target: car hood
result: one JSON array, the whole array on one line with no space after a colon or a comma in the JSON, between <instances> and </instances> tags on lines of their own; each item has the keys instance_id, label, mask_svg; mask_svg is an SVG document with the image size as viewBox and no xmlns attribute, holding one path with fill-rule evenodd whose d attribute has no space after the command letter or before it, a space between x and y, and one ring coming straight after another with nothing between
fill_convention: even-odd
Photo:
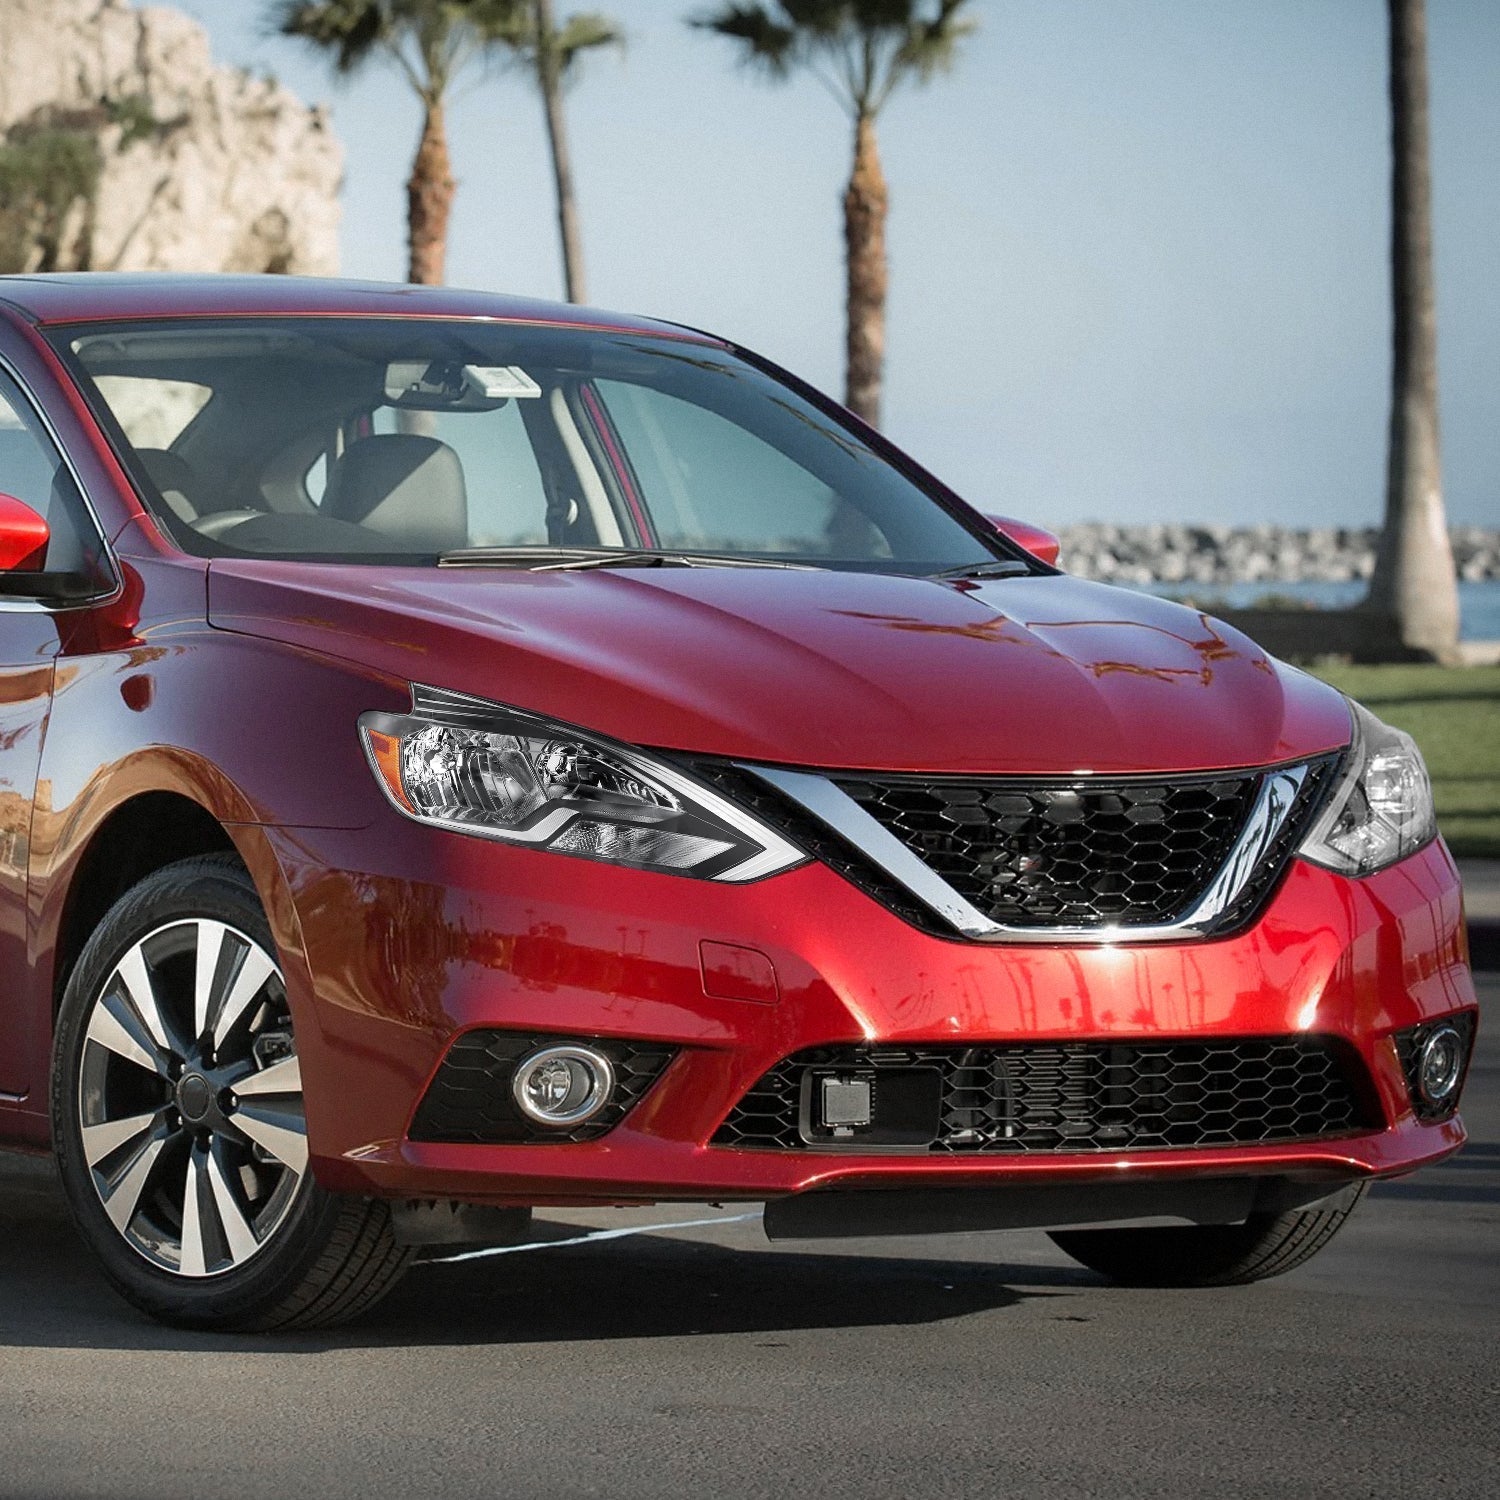
<instances>
[{"instance_id":1,"label":"car hood","mask_svg":"<svg viewBox=\"0 0 1500 1500\"><path fill-rule=\"evenodd\" d=\"M1270 659L1245 636L1195 610L1139 594L1057 575L962 583L838 571L735 568L634 568L549 572L385 567L215 559L208 570L211 624L347 658L394 676L512 704L638 744L784 764L876 770L1027 774L1193 770L1270 764L1347 744L1351 721L1342 698L1322 683Z\"/></svg>"}]
</instances>

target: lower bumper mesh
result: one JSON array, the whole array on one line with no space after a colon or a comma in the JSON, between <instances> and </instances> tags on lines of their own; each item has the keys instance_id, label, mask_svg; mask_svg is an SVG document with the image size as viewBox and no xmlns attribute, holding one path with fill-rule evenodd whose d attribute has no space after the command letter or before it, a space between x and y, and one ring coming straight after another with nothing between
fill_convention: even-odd
<instances>
[{"instance_id":1,"label":"lower bumper mesh","mask_svg":"<svg viewBox=\"0 0 1500 1500\"><path fill-rule=\"evenodd\" d=\"M916 1047L839 1046L805 1051L781 1062L752 1087L716 1132L714 1145L759 1150L899 1150L950 1153L1040 1153L1125 1151L1296 1142L1347 1134L1383 1124L1366 1097L1356 1057L1335 1040L1295 1037L1205 1043L1172 1041ZM868 1083L872 1117L868 1126L834 1130L819 1123L819 1088L828 1080Z\"/></svg>"}]
</instances>

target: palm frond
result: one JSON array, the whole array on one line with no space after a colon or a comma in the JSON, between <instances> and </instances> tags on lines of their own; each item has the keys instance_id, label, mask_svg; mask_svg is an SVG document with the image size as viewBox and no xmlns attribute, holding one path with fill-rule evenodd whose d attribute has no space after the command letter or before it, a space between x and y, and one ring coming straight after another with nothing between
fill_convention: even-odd
<instances>
[{"instance_id":1,"label":"palm frond","mask_svg":"<svg viewBox=\"0 0 1500 1500\"><path fill-rule=\"evenodd\" d=\"M272 12L272 26L282 35L300 39L320 49L332 52L336 69L342 73L352 72L362 64L380 44L389 40L392 24L391 8L380 0L279 0Z\"/></svg>"},{"instance_id":2,"label":"palm frond","mask_svg":"<svg viewBox=\"0 0 1500 1500\"><path fill-rule=\"evenodd\" d=\"M554 43L563 66L566 71L578 57L591 50L608 47L623 49L625 42L625 34L610 18L598 13L581 13L569 16L558 29Z\"/></svg>"},{"instance_id":3,"label":"palm frond","mask_svg":"<svg viewBox=\"0 0 1500 1500\"><path fill-rule=\"evenodd\" d=\"M774 4L745 3L741 0L692 17L691 24L741 43L741 60L780 80L801 66L813 73L853 114L877 113L891 93L909 76L923 83L951 65L960 42L976 28L978 21L963 13L972 0L775 0Z\"/></svg>"},{"instance_id":4,"label":"palm frond","mask_svg":"<svg viewBox=\"0 0 1500 1500\"><path fill-rule=\"evenodd\" d=\"M527 0L443 0L453 24L480 43L501 42L520 47L534 40L536 28L534 6Z\"/></svg>"},{"instance_id":5,"label":"palm frond","mask_svg":"<svg viewBox=\"0 0 1500 1500\"><path fill-rule=\"evenodd\" d=\"M912 0L780 0L779 9L784 15L786 22L809 39L846 39L853 33L890 24L889 16L894 12L902 16L910 9Z\"/></svg>"},{"instance_id":6,"label":"palm frond","mask_svg":"<svg viewBox=\"0 0 1500 1500\"><path fill-rule=\"evenodd\" d=\"M924 83L951 67L960 43L978 29L978 21L974 16L960 14L968 0L940 0L937 13L929 17L916 16L911 20L902 43L893 60L893 72L899 74L910 73Z\"/></svg>"},{"instance_id":7,"label":"palm frond","mask_svg":"<svg viewBox=\"0 0 1500 1500\"><path fill-rule=\"evenodd\" d=\"M799 36L796 24L790 24L763 5L730 3L712 11L704 12L690 19L690 24L699 29L710 31L742 44L741 58L744 62L777 78L786 77L799 51Z\"/></svg>"}]
</instances>

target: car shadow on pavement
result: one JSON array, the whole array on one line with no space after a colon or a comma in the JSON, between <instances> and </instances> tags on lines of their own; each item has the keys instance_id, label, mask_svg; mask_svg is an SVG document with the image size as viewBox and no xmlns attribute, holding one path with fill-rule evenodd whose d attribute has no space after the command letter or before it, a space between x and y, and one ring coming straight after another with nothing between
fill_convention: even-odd
<instances>
[{"instance_id":1,"label":"car shadow on pavement","mask_svg":"<svg viewBox=\"0 0 1500 1500\"><path fill-rule=\"evenodd\" d=\"M1379 1199L1457 1203L1500 1203L1500 1144L1470 1141L1460 1153L1411 1177L1375 1183L1372 1188L1372 1197Z\"/></svg>"},{"instance_id":2,"label":"car shadow on pavement","mask_svg":"<svg viewBox=\"0 0 1500 1500\"><path fill-rule=\"evenodd\" d=\"M371 1347L575 1342L730 1334L781 1334L805 1330L933 1323L1014 1306L1029 1298L1100 1285L1097 1277L1068 1267L902 1257L881 1247L872 1255L750 1246L743 1248L647 1232L600 1242L577 1242L581 1226L538 1220L537 1238L570 1242L457 1263L419 1262L388 1300L350 1327L269 1337L198 1334L157 1325L114 1296L78 1236L49 1172L39 1163L13 1169L14 1158L0 1157L0 1346L288 1354Z\"/></svg>"}]
</instances>

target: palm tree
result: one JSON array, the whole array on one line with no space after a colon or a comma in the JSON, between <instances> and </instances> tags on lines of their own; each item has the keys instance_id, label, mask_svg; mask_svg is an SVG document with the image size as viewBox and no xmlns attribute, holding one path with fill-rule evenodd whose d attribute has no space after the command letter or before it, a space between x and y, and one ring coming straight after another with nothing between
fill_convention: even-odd
<instances>
[{"instance_id":1,"label":"palm tree","mask_svg":"<svg viewBox=\"0 0 1500 1500\"><path fill-rule=\"evenodd\" d=\"M843 199L847 281L846 406L869 423L878 426L882 395L888 273L885 238L889 196L878 153L876 123L891 95L907 80L925 82L950 64L958 43L976 24L960 14L969 0L777 0L773 5L730 3L696 18L692 24L738 41L743 59L775 80L783 80L797 70L809 72L828 89L850 117L854 127L853 170Z\"/></svg>"},{"instance_id":2,"label":"palm tree","mask_svg":"<svg viewBox=\"0 0 1500 1500\"><path fill-rule=\"evenodd\" d=\"M622 33L607 17L592 13L571 15L559 28L551 0L529 0L519 18L519 24L505 40L535 73L543 104L555 180L557 209L567 299L573 303L586 301L584 260L562 101L563 84L571 77L581 54L598 47L623 45Z\"/></svg>"},{"instance_id":3,"label":"palm tree","mask_svg":"<svg viewBox=\"0 0 1500 1500\"><path fill-rule=\"evenodd\" d=\"M275 0L272 14L276 29L331 53L338 73L351 74L377 54L394 60L423 105L423 124L408 184L409 281L437 285L444 279L449 221L456 189L447 142L445 107L451 85L462 69L496 40L513 33L525 0Z\"/></svg>"},{"instance_id":4,"label":"palm tree","mask_svg":"<svg viewBox=\"0 0 1500 1500\"><path fill-rule=\"evenodd\" d=\"M1437 396L1436 328L1432 238L1425 11L1424 0L1389 0L1393 166L1392 179L1392 254L1394 325L1394 378L1389 433L1386 515L1366 605L1392 619L1403 652L1439 660L1456 659L1459 615L1455 570L1442 499Z\"/></svg>"}]
</instances>

